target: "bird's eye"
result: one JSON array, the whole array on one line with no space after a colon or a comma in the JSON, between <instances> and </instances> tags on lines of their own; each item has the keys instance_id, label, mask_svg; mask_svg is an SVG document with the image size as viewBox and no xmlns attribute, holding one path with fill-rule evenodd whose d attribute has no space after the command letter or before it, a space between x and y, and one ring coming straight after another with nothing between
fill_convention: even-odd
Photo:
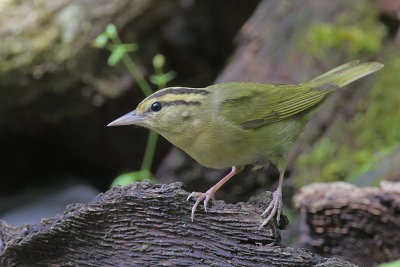
<instances>
[{"instance_id":1,"label":"bird's eye","mask_svg":"<svg viewBox=\"0 0 400 267\"><path fill-rule=\"evenodd\" d=\"M162 106L160 102L155 102L151 105L151 109L153 112L157 112L161 110Z\"/></svg>"}]
</instances>

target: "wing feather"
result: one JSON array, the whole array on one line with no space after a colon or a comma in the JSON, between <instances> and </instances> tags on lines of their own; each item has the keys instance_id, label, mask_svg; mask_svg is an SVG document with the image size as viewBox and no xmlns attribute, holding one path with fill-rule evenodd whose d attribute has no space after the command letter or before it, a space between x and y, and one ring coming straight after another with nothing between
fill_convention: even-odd
<instances>
[{"instance_id":1,"label":"wing feather","mask_svg":"<svg viewBox=\"0 0 400 267\"><path fill-rule=\"evenodd\" d=\"M218 114L222 116L226 119L236 124L244 129L250 129L277 122L295 115L310 108L319 104L332 90L317 90L305 84L293 85L262 84L244 83L237 83L235 82L216 85L211 86L210 91L215 86L221 86L215 92L217 93L214 101L217 106Z\"/></svg>"}]
</instances>

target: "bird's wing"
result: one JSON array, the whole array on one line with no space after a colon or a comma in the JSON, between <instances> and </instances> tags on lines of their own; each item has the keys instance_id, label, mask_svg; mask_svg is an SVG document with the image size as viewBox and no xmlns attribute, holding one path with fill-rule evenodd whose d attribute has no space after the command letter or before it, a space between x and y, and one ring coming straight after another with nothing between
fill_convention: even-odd
<instances>
[{"instance_id":1,"label":"bird's wing","mask_svg":"<svg viewBox=\"0 0 400 267\"><path fill-rule=\"evenodd\" d=\"M218 114L225 117L229 121L245 129L254 128L269 124L274 123L297 114L314 106L323 101L328 94L336 89L337 86L329 84L319 88L311 88L308 84L292 85L264 84L242 83L225 83L222 88L221 84L213 86L220 86L215 92L218 104Z\"/></svg>"}]
</instances>

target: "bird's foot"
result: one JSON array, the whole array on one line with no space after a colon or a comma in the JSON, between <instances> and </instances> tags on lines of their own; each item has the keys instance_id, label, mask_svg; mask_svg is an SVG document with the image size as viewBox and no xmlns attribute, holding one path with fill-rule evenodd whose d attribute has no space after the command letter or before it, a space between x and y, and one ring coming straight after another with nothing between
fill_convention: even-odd
<instances>
[{"instance_id":1,"label":"bird's foot","mask_svg":"<svg viewBox=\"0 0 400 267\"><path fill-rule=\"evenodd\" d=\"M214 198L214 195L215 191L211 187L207 192L203 193L199 192L193 192L188 196L187 200L188 200L192 197L197 197L197 199L195 203L192 208L191 217L192 222L194 219L194 215L198 205L199 205L200 202L204 200L204 208L207 213L207 204L209 200Z\"/></svg>"},{"instance_id":2,"label":"bird's foot","mask_svg":"<svg viewBox=\"0 0 400 267\"><path fill-rule=\"evenodd\" d=\"M273 194L273 198L266 209L262 214L261 216L268 214L268 216L264 221L259 228L260 229L265 225L276 215L277 224L279 224L280 217L281 213L282 205L282 192L280 188L278 188Z\"/></svg>"}]
</instances>

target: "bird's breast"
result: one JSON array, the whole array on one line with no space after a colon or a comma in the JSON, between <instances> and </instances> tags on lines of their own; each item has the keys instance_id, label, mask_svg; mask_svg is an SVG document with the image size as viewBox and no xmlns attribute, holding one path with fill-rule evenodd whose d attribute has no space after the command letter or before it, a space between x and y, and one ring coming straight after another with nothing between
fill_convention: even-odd
<instances>
[{"instance_id":1,"label":"bird's breast","mask_svg":"<svg viewBox=\"0 0 400 267\"><path fill-rule=\"evenodd\" d=\"M287 120L287 121L264 126L256 129L244 129L228 123L220 123L208 124L208 126L199 128L195 131L185 131L181 133L170 136L164 136L172 143L180 148L202 165L211 168L222 168L234 166L240 166L262 162L266 162L272 158L280 157L287 153L301 129L295 121Z\"/></svg>"}]
</instances>

